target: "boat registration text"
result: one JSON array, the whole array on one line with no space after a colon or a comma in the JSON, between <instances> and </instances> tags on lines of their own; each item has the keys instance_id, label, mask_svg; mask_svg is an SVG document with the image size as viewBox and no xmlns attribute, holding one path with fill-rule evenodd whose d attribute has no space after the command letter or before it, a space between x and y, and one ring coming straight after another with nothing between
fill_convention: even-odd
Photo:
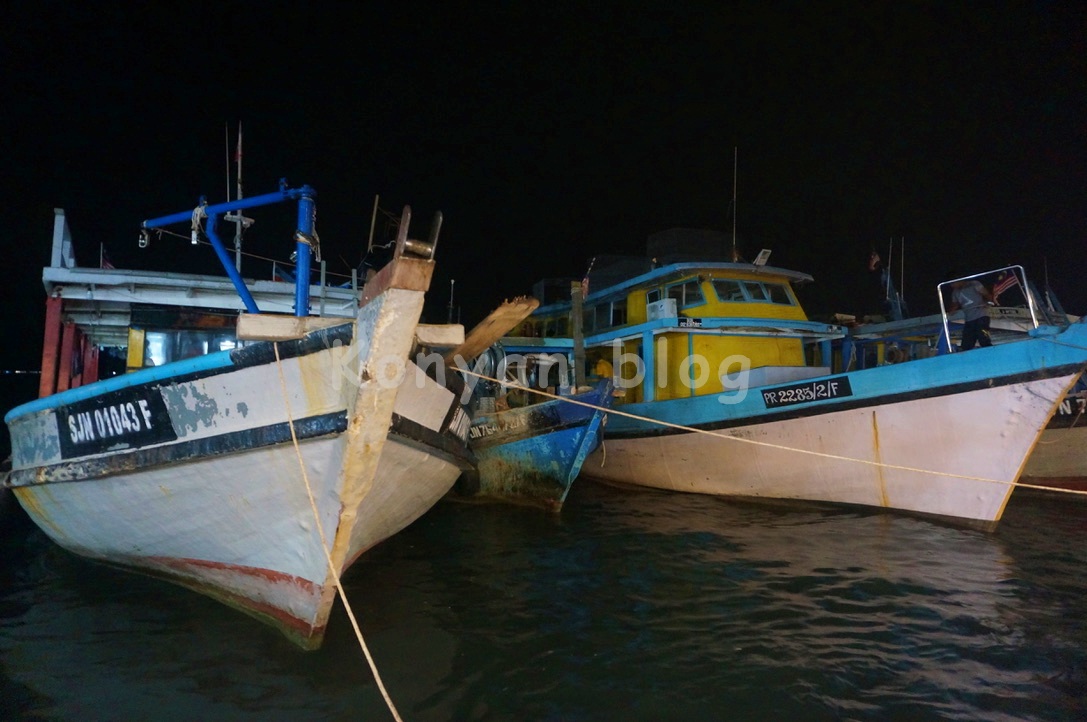
<instances>
[{"instance_id":1,"label":"boat registration text","mask_svg":"<svg viewBox=\"0 0 1087 722\"><path fill-rule=\"evenodd\" d=\"M761 390L766 408L775 408L800 403L851 396L853 395L848 377L842 376L794 384Z\"/></svg>"},{"instance_id":2,"label":"boat registration text","mask_svg":"<svg viewBox=\"0 0 1087 722\"><path fill-rule=\"evenodd\" d=\"M55 410L62 458L71 458L115 449L132 448L177 439L167 409L157 388L149 387L115 392L59 408Z\"/></svg>"}]
</instances>

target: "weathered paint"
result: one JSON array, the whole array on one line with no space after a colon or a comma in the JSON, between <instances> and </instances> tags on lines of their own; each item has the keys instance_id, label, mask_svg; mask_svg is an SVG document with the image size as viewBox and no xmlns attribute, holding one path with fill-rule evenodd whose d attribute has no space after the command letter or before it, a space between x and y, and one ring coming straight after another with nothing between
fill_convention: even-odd
<instances>
[{"instance_id":1,"label":"weathered paint","mask_svg":"<svg viewBox=\"0 0 1087 722\"><path fill-rule=\"evenodd\" d=\"M880 493L880 506L885 507L890 507L890 502L887 491L886 481L884 477L882 455L880 447L880 439L878 415L874 409L871 414L872 422L872 437L873 443L872 458L877 465L875 467L878 477L878 482Z\"/></svg>"},{"instance_id":2,"label":"weathered paint","mask_svg":"<svg viewBox=\"0 0 1087 722\"><path fill-rule=\"evenodd\" d=\"M362 553L418 518L451 488L467 458L464 438L457 438L447 423L458 397L439 384L429 384L398 409L400 386L379 384L372 374L358 386L343 378L345 354L359 352L348 368L374 369L382 359L407 359L423 303L423 292L389 287L363 309L358 323L320 330L294 342L280 342L279 362L271 343L257 343L238 350L145 369L59 394L12 410L7 417L13 440L13 477L23 486L15 492L33 519L55 542L76 553L171 579L270 622L308 649L319 645L335 595L334 578ZM176 440L143 442L132 435L105 451L65 458L59 441L58 414L69 404L94 404L97 398L145 393L161 394ZM441 448L390 433L394 409L438 427L427 432L448 439ZM322 530L333 560L331 569L322 546ZM336 341L358 341L350 350ZM316 520L305 479L317 509ZM132 422L125 431L145 428ZM442 414L423 412L441 406Z\"/></svg>"},{"instance_id":3,"label":"weathered paint","mask_svg":"<svg viewBox=\"0 0 1087 722\"><path fill-rule=\"evenodd\" d=\"M211 395L197 387L195 383L163 385L159 390L165 402L178 437L182 438L214 425L219 412L217 400Z\"/></svg>"},{"instance_id":4,"label":"weathered paint","mask_svg":"<svg viewBox=\"0 0 1087 722\"><path fill-rule=\"evenodd\" d=\"M570 397L574 400L554 399L532 405L479 416L473 420L471 446L478 460L478 496L539 504L556 511L560 508L588 453L597 446L602 418L612 402L611 381L603 381L592 391Z\"/></svg>"}]
</instances>

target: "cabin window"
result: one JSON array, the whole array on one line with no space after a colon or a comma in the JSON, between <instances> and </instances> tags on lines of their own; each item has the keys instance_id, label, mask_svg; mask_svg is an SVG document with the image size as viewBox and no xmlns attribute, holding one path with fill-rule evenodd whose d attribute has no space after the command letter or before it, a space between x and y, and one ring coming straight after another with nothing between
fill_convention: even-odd
<instances>
[{"instance_id":1,"label":"cabin window","mask_svg":"<svg viewBox=\"0 0 1087 722\"><path fill-rule=\"evenodd\" d=\"M602 330L609 327L611 324L611 303L602 303L595 308L595 321L594 328L598 330Z\"/></svg>"},{"instance_id":2,"label":"cabin window","mask_svg":"<svg viewBox=\"0 0 1087 722\"><path fill-rule=\"evenodd\" d=\"M683 283L677 284L667 287L667 297L675 299L678 307L683 308L702 304L705 300L699 284L697 280L692 279Z\"/></svg>"},{"instance_id":3,"label":"cabin window","mask_svg":"<svg viewBox=\"0 0 1087 722\"><path fill-rule=\"evenodd\" d=\"M788 305L792 305L792 300L784 285L778 284L745 281L744 286L752 301L761 302L767 302Z\"/></svg>"},{"instance_id":4,"label":"cabin window","mask_svg":"<svg viewBox=\"0 0 1087 722\"><path fill-rule=\"evenodd\" d=\"M746 281L748 282L743 282L743 286L751 301L768 301L769 299L764 287L761 283Z\"/></svg>"},{"instance_id":5,"label":"cabin window","mask_svg":"<svg viewBox=\"0 0 1087 722\"><path fill-rule=\"evenodd\" d=\"M611 324L613 327L626 325L627 321L627 311L625 302L617 302L612 304L611 313Z\"/></svg>"},{"instance_id":6,"label":"cabin window","mask_svg":"<svg viewBox=\"0 0 1087 722\"><path fill-rule=\"evenodd\" d=\"M653 289L646 292L646 298L647 304L651 304L656 302L661 299L661 293L659 289Z\"/></svg>"},{"instance_id":7,"label":"cabin window","mask_svg":"<svg viewBox=\"0 0 1087 722\"><path fill-rule=\"evenodd\" d=\"M784 285L776 284L765 284L765 288L767 289L771 302L779 304L792 305L793 301L787 289Z\"/></svg>"},{"instance_id":8,"label":"cabin window","mask_svg":"<svg viewBox=\"0 0 1087 722\"><path fill-rule=\"evenodd\" d=\"M556 320L555 326L556 330L555 336L560 337L565 337L569 336L569 318L566 316L562 316Z\"/></svg>"},{"instance_id":9,"label":"cabin window","mask_svg":"<svg viewBox=\"0 0 1087 722\"><path fill-rule=\"evenodd\" d=\"M714 290L720 301L725 302L741 302L747 300L740 282L728 279L714 279L713 284Z\"/></svg>"},{"instance_id":10,"label":"cabin window","mask_svg":"<svg viewBox=\"0 0 1087 722\"><path fill-rule=\"evenodd\" d=\"M727 279L714 279L713 284L715 292L720 300L726 302L766 302L785 305L793 305L793 300L786 286L782 284L766 283L754 281L739 281Z\"/></svg>"},{"instance_id":11,"label":"cabin window","mask_svg":"<svg viewBox=\"0 0 1087 722\"><path fill-rule=\"evenodd\" d=\"M143 366L159 366L172 362L216 352L230 350L240 345L235 339L232 332L225 332L221 330L173 330L169 331L148 331L145 335Z\"/></svg>"},{"instance_id":12,"label":"cabin window","mask_svg":"<svg viewBox=\"0 0 1087 722\"><path fill-rule=\"evenodd\" d=\"M584 317L584 332L601 331L609 328L626 324L626 310L625 301L620 302L605 302L596 305L586 311Z\"/></svg>"}]
</instances>

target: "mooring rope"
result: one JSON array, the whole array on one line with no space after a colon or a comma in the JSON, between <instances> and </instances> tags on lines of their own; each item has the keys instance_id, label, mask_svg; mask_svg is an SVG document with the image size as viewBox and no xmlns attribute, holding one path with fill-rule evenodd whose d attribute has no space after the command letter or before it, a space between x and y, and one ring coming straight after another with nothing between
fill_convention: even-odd
<instances>
[{"instance_id":1,"label":"mooring rope","mask_svg":"<svg viewBox=\"0 0 1087 722\"><path fill-rule=\"evenodd\" d=\"M301 453L290 407L288 392L279 354L278 343L273 341L273 346L286 409L291 436L298 460L310 504L325 556L339 596L345 608L361 648L373 674L377 685L390 711L397 722L402 722L397 710L383 683L375 662L365 641L358 623L349 603L338 572L332 559L331 554Z\"/></svg>"},{"instance_id":2,"label":"mooring rope","mask_svg":"<svg viewBox=\"0 0 1087 722\"><path fill-rule=\"evenodd\" d=\"M745 443L835 460L844 461L890 469L1013 486L1083 495L1087 495L1087 491L1080 491L1013 481L1011 482L983 477L911 467L786 446L779 444L740 437L656 419L600 406L587 402L529 387L510 381L502 381L465 369L459 369L462 373L548 398L560 400L624 417L682 431L702 434L721 439Z\"/></svg>"}]
</instances>

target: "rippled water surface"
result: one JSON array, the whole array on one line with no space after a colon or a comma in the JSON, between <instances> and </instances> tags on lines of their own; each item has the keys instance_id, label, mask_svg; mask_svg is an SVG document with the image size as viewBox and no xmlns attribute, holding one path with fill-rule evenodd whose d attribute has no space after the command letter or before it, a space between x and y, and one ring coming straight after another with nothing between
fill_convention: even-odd
<instances>
[{"instance_id":1,"label":"rippled water surface","mask_svg":"<svg viewBox=\"0 0 1087 722\"><path fill-rule=\"evenodd\" d=\"M560 516L517 507L442 503L404 532L363 556L344 578L347 595L392 700L404 720L1070 720L1087 718L1087 503L1074 498L1017 493L995 533L958 528L910 516L855 509L753 505L700 496L621 490L579 481ZM60 720L127 719L377 720L391 719L342 607L334 613L324 648L301 653L267 627L187 590L82 560L53 545L16 507L0 512L0 717Z\"/></svg>"}]
</instances>

